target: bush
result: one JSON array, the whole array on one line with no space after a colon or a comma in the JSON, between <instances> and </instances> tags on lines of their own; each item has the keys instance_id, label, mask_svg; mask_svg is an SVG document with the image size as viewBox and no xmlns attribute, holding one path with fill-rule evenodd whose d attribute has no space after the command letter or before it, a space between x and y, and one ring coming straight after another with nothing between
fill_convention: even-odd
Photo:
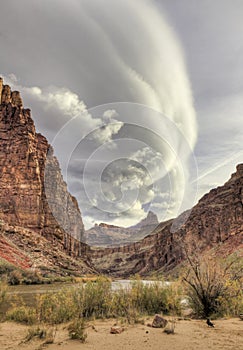
<instances>
[{"instance_id":1,"label":"bush","mask_svg":"<svg viewBox=\"0 0 243 350\"><path fill-rule=\"evenodd\" d=\"M110 280L104 277L100 277L95 281L90 281L77 287L61 290L60 292L43 294L37 297L36 307L32 308L24 306L14 308L8 312L8 318L20 322L31 324L35 322L52 324L52 325L82 318L98 318L121 317L126 319L130 323L137 323L140 315L162 313L180 314L180 296L179 289L174 287L174 285L168 286L158 282L147 285L138 280L133 282L131 288L112 291Z\"/></svg>"},{"instance_id":2,"label":"bush","mask_svg":"<svg viewBox=\"0 0 243 350\"><path fill-rule=\"evenodd\" d=\"M110 303L112 299L111 282L107 278L103 277L99 277L95 282L91 281L87 282L87 284L82 288L81 293L81 305L80 303L81 308L82 316L87 317L92 317L101 318L109 316L111 306Z\"/></svg>"},{"instance_id":3,"label":"bush","mask_svg":"<svg viewBox=\"0 0 243 350\"><path fill-rule=\"evenodd\" d=\"M16 269L17 268L13 265L4 261L3 262L0 258L0 276L9 275L9 273Z\"/></svg>"},{"instance_id":4,"label":"bush","mask_svg":"<svg viewBox=\"0 0 243 350\"><path fill-rule=\"evenodd\" d=\"M8 287L6 281L2 280L0 280L0 309L1 307L6 300L7 295L7 291Z\"/></svg>"},{"instance_id":5,"label":"bush","mask_svg":"<svg viewBox=\"0 0 243 350\"><path fill-rule=\"evenodd\" d=\"M25 306L18 306L20 307L15 307L8 311L7 314L7 319L10 320L17 322L22 323L29 325L33 325L33 324L37 323L38 320L36 311L34 308Z\"/></svg>"},{"instance_id":6,"label":"bush","mask_svg":"<svg viewBox=\"0 0 243 350\"><path fill-rule=\"evenodd\" d=\"M58 324L69 321L77 314L77 305L75 304L74 293L73 289L69 290L65 289L57 293L52 293L44 294L39 296L37 302L37 312L39 321L51 324Z\"/></svg>"},{"instance_id":7,"label":"bush","mask_svg":"<svg viewBox=\"0 0 243 350\"><path fill-rule=\"evenodd\" d=\"M131 296L131 291L128 289L122 289L115 292L114 293L112 299L112 316L117 318L121 317L126 319L129 324L131 324L135 323L138 319L138 312L136 308L135 309L134 301Z\"/></svg>"},{"instance_id":8,"label":"bush","mask_svg":"<svg viewBox=\"0 0 243 350\"><path fill-rule=\"evenodd\" d=\"M154 282L150 284L145 284L138 280L133 282L131 289L122 289L115 292L112 297L112 306L113 316L118 317L125 317L129 323L136 323L138 319L139 315L143 315L145 314L152 315L158 313L164 313L166 314L171 313L175 314L180 314L181 310L180 301L180 290L172 284L168 286L163 284L163 282Z\"/></svg>"},{"instance_id":9,"label":"bush","mask_svg":"<svg viewBox=\"0 0 243 350\"><path fill-rule=\"evenodd\" d=\"M134 300L135 306L139 311L141 313L149 314L149 315L157 313L163 313L167 314L171 312L175 312L179 314L180 312L180 300L179 291L177 290L171 285L168 286L163 284L163 282L154 282L148 285L142 283L138 281L133 284L131 292Z\"/></svg>"},{"instance_id":10,"label":"bush","mask_svg":"<svg viewBox=\"0 0 243 350\"><path fill-rule=\"evenodd\" d=\"M35 271L36 272L27 271L25 271L22 273L23 277L21 282L22 284L31 285L36 284L40 284L44 283L44 281L42 277L39 272Z\"/></svg>"},{"instance_id":11,"label":"bush","mask_svg":"<svg viewBox=\"0 0 243 350\"><path fill-rule=\"evenodd\" d=\"M87 333L85 331L85 323L84 318L77 318L79 319L75 319L69 326L68 329L69 333L69 337L72 339L76 339L84 343L87 337Z\"/></svg>"},{"instance_id":12,"label":"bush","mask_svg":"<svg viewBox=\"0 0 243 350\"><path fill-rule=\"evenodd\" d=\"M4 309L5 304L8 299L7 293L8 287L7 282L4 280L0 280L0 320L2 320L2 318L5 318L5 307Z\"/></svg>"},{"instance_id":13,"label":"bush","mask_svg":"<svg viewBox=\"0 0 243 350\"><path fill-rule=\"evenodd\" d=\"M33 338L44 339L46 338L47 332L46 328L44 328L39 326L35 326L30 328L29 328L25 339L24 342L28 342L32 340Z\"/></svg>"},{"instance_id":14,"label":"bush","mask_svg":"<svg viewBox=\"0 0 243 350\"><path fill-rule=\"evenodd\" d=\"M189 267L184 277L184 281L187 288L187 293L190 299L190 303L196 315L202 317L207 318L213 316L233 315L238 314L243 307L242 296L243 275L242 274L243 268L240 266L238 258L229 261L223 262L216 259L212 259L208 257L200 258L196 257L192 258L188 256Z\"/></svg>"},{"instance_id":15,"label":"bush","mask_svg":"<svg viewBox=\"0 0 243 350\"><path fill-rule=\"evenodd\" d=\"M17 285L21 284L23 276L21 272L22 271L16 270L12 270L14 271L11 271L8 277L8 281L10 285Z\"/></svg>"}]
</instances>

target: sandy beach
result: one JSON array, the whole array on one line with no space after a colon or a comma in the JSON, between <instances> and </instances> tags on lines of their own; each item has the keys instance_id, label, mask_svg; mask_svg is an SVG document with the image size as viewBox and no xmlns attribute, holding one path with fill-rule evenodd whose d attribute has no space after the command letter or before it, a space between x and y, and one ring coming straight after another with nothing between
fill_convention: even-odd
<instances>
[{"instance_id":1,"label":"sandy beach","mask_svg":"<svg viewBox=\"0 0 243 350\"><path fill-rule=\"evenodd\" d=\"M87 330L88 337L84 344L78 341L68 339L67 325L58 325L55 339L53 344L43 344L44 340L34 339L26 343L23 342L29 327L13 323L7 322L0 324L0 349L3 350L19 349L34 350L45 348L52 350L76 350L80 349L87 350L143 350L147 349L156 350L196 350L207 350L211 349L216 350L234 350L243 348L243 321L236 318L234 319L215 320L215 328L208 328L204 320L178 320L176 324L175 334L165 334L162 329L156 329L139 324L135 325L125 326L125 330L120 334L110 334L110 329L114 324L116 320L97 320L89 323ZM152 320L145 319L146 324Z\"/></svg>"}]
</instances>

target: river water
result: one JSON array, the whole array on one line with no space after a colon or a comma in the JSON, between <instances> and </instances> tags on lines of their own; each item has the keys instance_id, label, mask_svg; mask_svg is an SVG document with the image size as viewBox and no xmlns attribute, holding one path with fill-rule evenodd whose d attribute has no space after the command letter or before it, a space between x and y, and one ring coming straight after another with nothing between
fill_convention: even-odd
<instances>
[{"instance_id":1,"label":"river water","mask_svg":"<svg viewBox=\"0 0 243 350\"><path fill-rule=\"evenodd\" d=\"M8 295L18 295L22 297L27 296L39 294L57 292L63 289L74 288L72 287L77 287L81 284L75 283L65 283L67 284L61 283L56 283L52 284L30 285L25 285L9 286L8 291ZM111 283L111 287L113 291L121 289L126 289L131 288L132 284L135 280L117 280L112 282ZM139 281L146 285L150 285L156 282L161 284L162 285L167 286L171 284L171 282L166 282L150 280L143 280Z\"/></svg>"}]
</instances>

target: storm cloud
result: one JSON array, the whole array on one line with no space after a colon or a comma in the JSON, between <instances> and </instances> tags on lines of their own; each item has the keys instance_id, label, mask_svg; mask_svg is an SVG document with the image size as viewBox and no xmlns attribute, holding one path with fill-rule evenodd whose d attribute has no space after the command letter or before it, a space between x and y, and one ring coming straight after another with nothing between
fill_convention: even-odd
<instances>
[{"instance_id":1,"label":"storm cloud","mask_svg":"<svg viewBox=\"0 0 243 350\"><path fill-rule=\"evenodd\" d=\"M197 127L192 95L182 50L174 32L153 2L144 0L123 1L103 0L72 0L68 2L54 0L35 1L25 0L21 2L14 0L6 3L1 10L0 28L2 45L9 49L1 51L1 70L6 79L17 89L21 91L26 105L31 107L38 130L48 137L60 161L64 176L72 193L76 195L87 227L96 220L114 222L124 226L133 224L145 216L150 206L157 213L160 219L175 216L182 206L189 174L188 159L191 154L197 138Z\"/></svg>"}]
</instances>

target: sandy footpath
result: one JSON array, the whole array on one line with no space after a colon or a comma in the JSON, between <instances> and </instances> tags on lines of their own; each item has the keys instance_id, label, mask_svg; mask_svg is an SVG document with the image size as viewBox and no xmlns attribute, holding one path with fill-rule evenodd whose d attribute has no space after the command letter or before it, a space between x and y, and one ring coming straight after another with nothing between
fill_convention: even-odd
<instances>
[{"instance_id":1,"label":"sandy footpath","mask_svg":"<svg viewBox=\"0 0 243 350\"><path fill-rule=\"evenodd\" d=\"M42 346L43 341L37 340L32 340L26 344L21 343L25 337L28 327L14 323L7 322L0 324L0 350L22 349L31 350L43 349L58 350L77 350L81 349L86 350L143 350L147 349L156 350L217 350L226 349L239 350L243 349L243 321L236 319L230 319L226 320L219 320L215 321L215 328L208 328L205 321L197 320L182 320L177 322L174 335L168 335L164 333L162 329L155 329L142 325L128 326L122 334L110 334L110 329L114 322L113 320L98 321L90 322L87 331L88 335L85 345L75 340L69 340L66 327L63 325L58 326L54 344Z\"/></svg>"}]
</instances>

